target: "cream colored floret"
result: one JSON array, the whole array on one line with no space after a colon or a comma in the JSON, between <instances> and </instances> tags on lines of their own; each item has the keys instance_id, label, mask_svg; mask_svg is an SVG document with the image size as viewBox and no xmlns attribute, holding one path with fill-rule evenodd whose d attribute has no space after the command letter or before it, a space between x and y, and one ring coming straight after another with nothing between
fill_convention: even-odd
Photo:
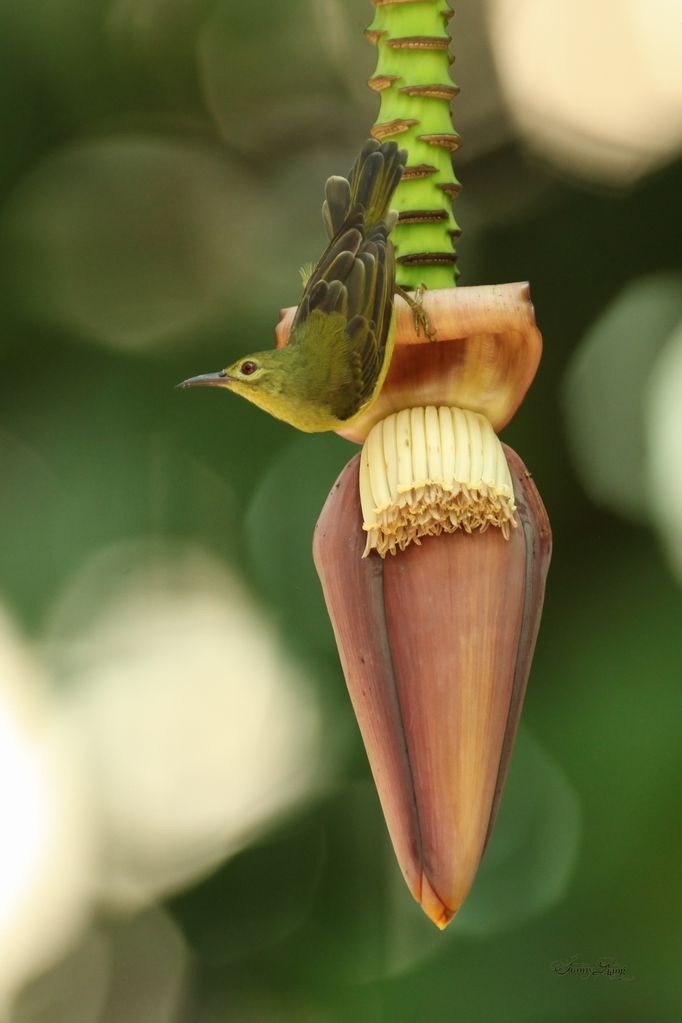
<instances>
[{"instance_id":1,"label":"cream colored floret","mask_svg":"<svg viewBox=\"0 0 682 1023\"><path fill-rule=\"evenodd\" d=\"M411 542L419 543L422 537L463 529L467 532L483 531L492 526L499 528L507 539L516 523L512 481L502 446L489 421L480 414L456 408L430 407L403 410L377 423L369 433L362 450L360 468L360 493L364 529L368 532L364 556L374 549L382 556L402 550Z\"/></svg>"}]
</instances>

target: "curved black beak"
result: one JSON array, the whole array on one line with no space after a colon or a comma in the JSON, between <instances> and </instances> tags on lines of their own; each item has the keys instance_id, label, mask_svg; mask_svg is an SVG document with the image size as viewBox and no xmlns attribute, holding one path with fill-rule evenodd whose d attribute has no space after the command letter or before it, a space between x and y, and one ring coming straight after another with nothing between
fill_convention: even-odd
<instances>
[{"instance_id":1,"label":"curved black beak","mask_svg":"<svg viewBox=\"0 0 682 1023\"><path fill-rule=\"evenodd\" d=\"M207 386L222 386L227 374L222 370L218 372L198 375L187 379L176 385L176 387L181 389L194 387Z\"/></svg>"}]
</instances>

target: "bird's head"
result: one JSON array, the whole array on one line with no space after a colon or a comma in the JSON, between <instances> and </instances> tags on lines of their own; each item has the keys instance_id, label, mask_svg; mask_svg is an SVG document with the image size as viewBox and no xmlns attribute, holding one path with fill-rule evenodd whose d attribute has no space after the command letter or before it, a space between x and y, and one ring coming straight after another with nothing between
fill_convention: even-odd
<instances>
[{"instance_id":1,"label":"bird's head","mask_svg":"<svg viewBox=\"0 0 682 1023\"><path fill-rule=\"evenodd\" d=\"M188 379L179 384L179 388L210 387L224 388L237 393L272 415L298 426L297 410L301 407L298 392L300 374L296 372L295 354L292 349L266 351L243 357L224 369L214 373L203 374Z\"/></svg>"},{"instance_id":2,"label":"bird's head","mask_svg":"<svg viewBox=\"0 0 682 1023\"><path fill-rule=\"evenodd\" d=\"M181 388L206 387L219 387L234 391L259 404L256 394L281 391L281 377L283 368L277 350L243 357L224 369L217 372L204 374L189 378L177 386Z\"/></svg>"},{"instance_id":3,"label":"bird's head","mask_svg":"<svg viewBox=\"0 0 682 1023\"><path fill-rule=\"evenodd\" d=\"M217 372L203 374L189 378L177 386L181 388L204 387L222 387L242 393L247 390L257 389L262 386L268 376L272 376L273 364L272 356L277 352L265 352L250 356L242 357L231 365Z\"/></svg>"}]
</instances>

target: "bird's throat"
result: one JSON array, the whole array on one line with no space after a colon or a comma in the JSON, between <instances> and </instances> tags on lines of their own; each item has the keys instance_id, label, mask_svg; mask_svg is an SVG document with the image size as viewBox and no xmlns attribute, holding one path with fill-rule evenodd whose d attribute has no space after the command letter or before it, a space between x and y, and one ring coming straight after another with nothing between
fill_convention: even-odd
<instances>
[{"instance_id":1,"label":"bird's throat","mask_svg":"<svg viewBox=\"0 0 682 1023\"><path fill-rule=\"evenodd\" d=\"M259 381L252 384L239 381L231 381L229 388L274 417L283 421L304 432L323 432L336 429L341 424L325 408L313 403L306 397L299 394L292 394L287 386L290 381L285 380L281 382L272 379L267 381Z\"/></svg>"}]
</instances>

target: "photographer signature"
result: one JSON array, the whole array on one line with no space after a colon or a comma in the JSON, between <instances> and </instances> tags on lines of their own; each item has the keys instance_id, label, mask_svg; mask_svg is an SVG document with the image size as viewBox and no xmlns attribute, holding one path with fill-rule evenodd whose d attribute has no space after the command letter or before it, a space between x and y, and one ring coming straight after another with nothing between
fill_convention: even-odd
<instances>
[{"instance_id":1,"label":"photographer signature","mask_svg":"<svg viewBox=\"0 0 682 1023\"><path fill-rule=\"evenodd\" d=\"M570 959L552 962L551 967L553 973L558 976L577 976L582 978L602 976L612 980L632 980L627 967L622 965L613 957L604 957L593 963L583 962L576 953Z\"/></svg>"}]
</instances>

